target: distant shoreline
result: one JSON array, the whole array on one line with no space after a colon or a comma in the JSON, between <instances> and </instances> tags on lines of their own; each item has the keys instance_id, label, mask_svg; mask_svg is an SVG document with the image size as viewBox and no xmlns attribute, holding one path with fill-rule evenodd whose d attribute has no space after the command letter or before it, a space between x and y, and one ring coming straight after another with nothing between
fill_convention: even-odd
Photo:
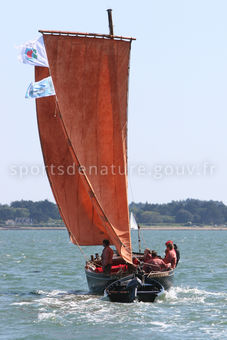
<instances>
[{"instance_id":1,"label":"distant shoreline","mask_svg":"<svg viewBox=\"0 0 227 340\"><path fill-rule=\"evenodd\" d=\"M0 230L66 230L66 227L59 227L49 226L51 227L43 226L44 227L40 226L41 227L37 226L38 227L32 226L26 226L28 227L22 226L3 226L5 227L0 227Z\"/></svg>"},{"instance_id":2,"label":"distant shoreline","mask_svg":"<svg viewBox=\"0 0 227 340\"><path fill-rule=\"evenodd\" d=\"M198 231L203 230L226 230L227 232L227 227L216 227L206 226L202 227L182 226L178 226L180 227L174 226L159 226L155 227L142 227L139 229L144 230L167 230L165 231L172 230L194 230ZM28 230L67 230L66 227L62 226L63 227L45 226L36 226L5 226L3 227L4 226L0 227L0 230L21 230L19 231Z\"/></svg>"},{"instance_id":3,"label":"distant shoreline","mask_svg":"<svg viewBox=\"0 0 227 340\"><path fill-rule=\"evenodd\" d=\"M188 227L184 226L180 227L163 227L157 226L159 227L142 227L139 229L144 230L227 230L227 227L207 227L209 226L201 227Z\"/></svg>"}]
</instances>

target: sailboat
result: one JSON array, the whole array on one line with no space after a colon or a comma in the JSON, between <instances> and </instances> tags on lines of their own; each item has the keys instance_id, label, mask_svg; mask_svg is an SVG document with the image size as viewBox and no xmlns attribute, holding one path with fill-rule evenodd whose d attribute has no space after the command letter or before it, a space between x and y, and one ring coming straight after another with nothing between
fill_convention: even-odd
<instances>
[{"instance_id":1,"label":"sailboat","mask_svg":"<svg viewBox=\"0 0 227 340\"><path fill-rule=\"evenodd\" d=\"M130 214L130 226L131 230L138 230L138 224L137 223L134 215L132 211Z\"/></svg>"},{"instance_id":2,"label":"sailboat","mask_svg":"<svg viewBox=\"0 0 227 340\"><path fill-rule=\"evenodd\" d=\"M35 66L35 82L51 77L55 91L53 95L36 98L36 108L39 133L45 166L51 188L62 218L70 236L70 240L77 246L95 246L102 245L103 239L107 239L115 246L116 250L110 275L103 274L99 256L93 256L86 262L85 271L90 292L99 294L103 292L107 284L127 275L134 270L133 262L135 258L144 254L132 254L127 191L127 111L129 67L131 44L134 38L113 35L111 10L108 11L110 34L101 34L43 30L39 31L42 35L49 67ZM174 271L162 273L160 280L167 282L166 286L170 286Z\"/></svg>"}]
</instances>

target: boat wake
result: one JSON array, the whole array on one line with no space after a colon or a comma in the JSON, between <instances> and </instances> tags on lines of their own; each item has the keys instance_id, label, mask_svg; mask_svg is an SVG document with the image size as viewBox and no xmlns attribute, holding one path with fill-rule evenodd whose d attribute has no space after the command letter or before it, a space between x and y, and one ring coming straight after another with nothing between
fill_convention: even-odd
<instances>
[{"instance_id":1,"label":"boat wake","mask_svg":"<svg viewBox=\"0 0 227 340\"><path fill-rule=\"evenodd\" d=\"M184 287L172 287L168 292L167 290L162 298L157 301L160 303L164 302L163 301L172 303L173 304L185 303L192 304L196 303L205 304L211 304L215 302L216 304L217 300L227 301L227 293L221 292L210 291L202 290L198 288Z\"/></svg>"},{"instance_id":2,"label":"boat wake","mask_svg":"<svg viewBox=\"0 0 227 340\"><path fill-rule=\"evenodd\" d=\"M24 315L30 315L33 320L33 324L41 324L43 328L51 325L60 326L67 326L78 329L83 333L85 329L89 328L95 331L100 328L100 334L112 325L118 325L117 331L120 337L124 329L125 324L129 325L131 329L143 336L143 328L146 336L148 329L160 339L164 339L167 331L172 332L178 329L178 334L185 339L193 338L199 328L203 334L212 339L215 334L215 340L223 335L225 325L224 310L224 300L227 301L227 293L204 290L198 288L188 287L174 287L167 291L153 303L138 302L130 303L113 303L101 296L89 295L88 291L76 290L54 290L50 291L38 290L30 292L26 295L17 295L10 305L19 312L23 311ZM200 313L194 313L198 309ZM186 331L188 338L184 336ZM203 315L203 319L201 319L201 312ZM220 329L217 334L217 327Z\"/></svg>"}]
</instances>

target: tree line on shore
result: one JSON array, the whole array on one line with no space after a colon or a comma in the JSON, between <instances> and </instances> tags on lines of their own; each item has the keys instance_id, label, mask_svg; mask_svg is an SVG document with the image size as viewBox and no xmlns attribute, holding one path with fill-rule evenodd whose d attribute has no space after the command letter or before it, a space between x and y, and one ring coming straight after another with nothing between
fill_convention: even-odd
<instances>
[{"instance_id":1,"label":"tree line on shore","mask_svg":"<svg viewBox=\"0 0 227 340\"><path fill-rule=\"evenodd\" d=\"M169 203L163 204L136 203L132 202L129 206L130 211L134 213L136 219L139 223L147 225L156 224L174 224L201 225L222 225L227 224L227 206L223 203L219 201L204 201L196 199L186 199L188 200L177 201L173 201Z\"/></svg>"},{"instance_id":2,"label":"tree line on shore","mask_svg":"<svg viewBox=\"0 0 227 340\"><path fill-rule=\"evenodd\" d=\"M193 199L189 199L181 201L174 201L164 204L137 203L131 202L128 209L133 212L138 223L146 225L159 224L178 224L214 225L220 225L227 224L227 206L218 201L205 201ZM6 204L0 204L0 223L4 224L9 220L17 222L21 224L29 221L30 224L48 223L61 220L57 205L47 200L34 202L30 200L28 201L22 200L20 201L15 201L8 205Z\"/></svg>"},{"instance_id":3,"label":"tree line on shore","mask_svg":"<svg viewBox=\"0 0 227 340\"><path fill-rule=\"evenodd\" d=\"M9 220L14 221L19 224L33 224L46 223L57 220L61 220L61 218L58 210L57 205L47 200L40 201L34 202L30 200L26 201L25 199L20 201L13 201L10 205L4 204L0 204L0 223L4 223Z\"/></svg>"}]
</instances>

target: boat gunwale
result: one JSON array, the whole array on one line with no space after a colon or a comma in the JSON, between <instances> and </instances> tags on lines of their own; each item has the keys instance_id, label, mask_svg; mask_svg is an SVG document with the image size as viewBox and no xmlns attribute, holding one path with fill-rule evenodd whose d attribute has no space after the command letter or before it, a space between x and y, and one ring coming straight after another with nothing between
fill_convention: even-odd
<instances>
[{"instance_id":1,"label":"boat gunwale","mask_svg":"<svg viewBox=\"0 0 227 340\"><path fill-rule=\"evenodd\" d=\"M113 275L109 274L99 273L92 271L89 269L85 268L85 271L86 275L87 275L94 278L99 280L104 279L110 279L114 278L113 279L117 278L117 280L119 276L115 273L111 274ZM121 274L123 278L124 276L122 272L120 273L118 274ZM127 274L128 276L128 273L124 273Z\"/></svg>"},{"instance_id":2,"label":"boat gunwale","mask_svg":"<svg viewBox=\"0 0 227 340\"><path fill-rule=\"evenodd\" d=\"M174 269L169 269L171 270L163 271L151 271L151 272L147 274L147 277L151 279L158 277L169 277L173 275L174 275Z\"/></svg>"}]
</instances>

